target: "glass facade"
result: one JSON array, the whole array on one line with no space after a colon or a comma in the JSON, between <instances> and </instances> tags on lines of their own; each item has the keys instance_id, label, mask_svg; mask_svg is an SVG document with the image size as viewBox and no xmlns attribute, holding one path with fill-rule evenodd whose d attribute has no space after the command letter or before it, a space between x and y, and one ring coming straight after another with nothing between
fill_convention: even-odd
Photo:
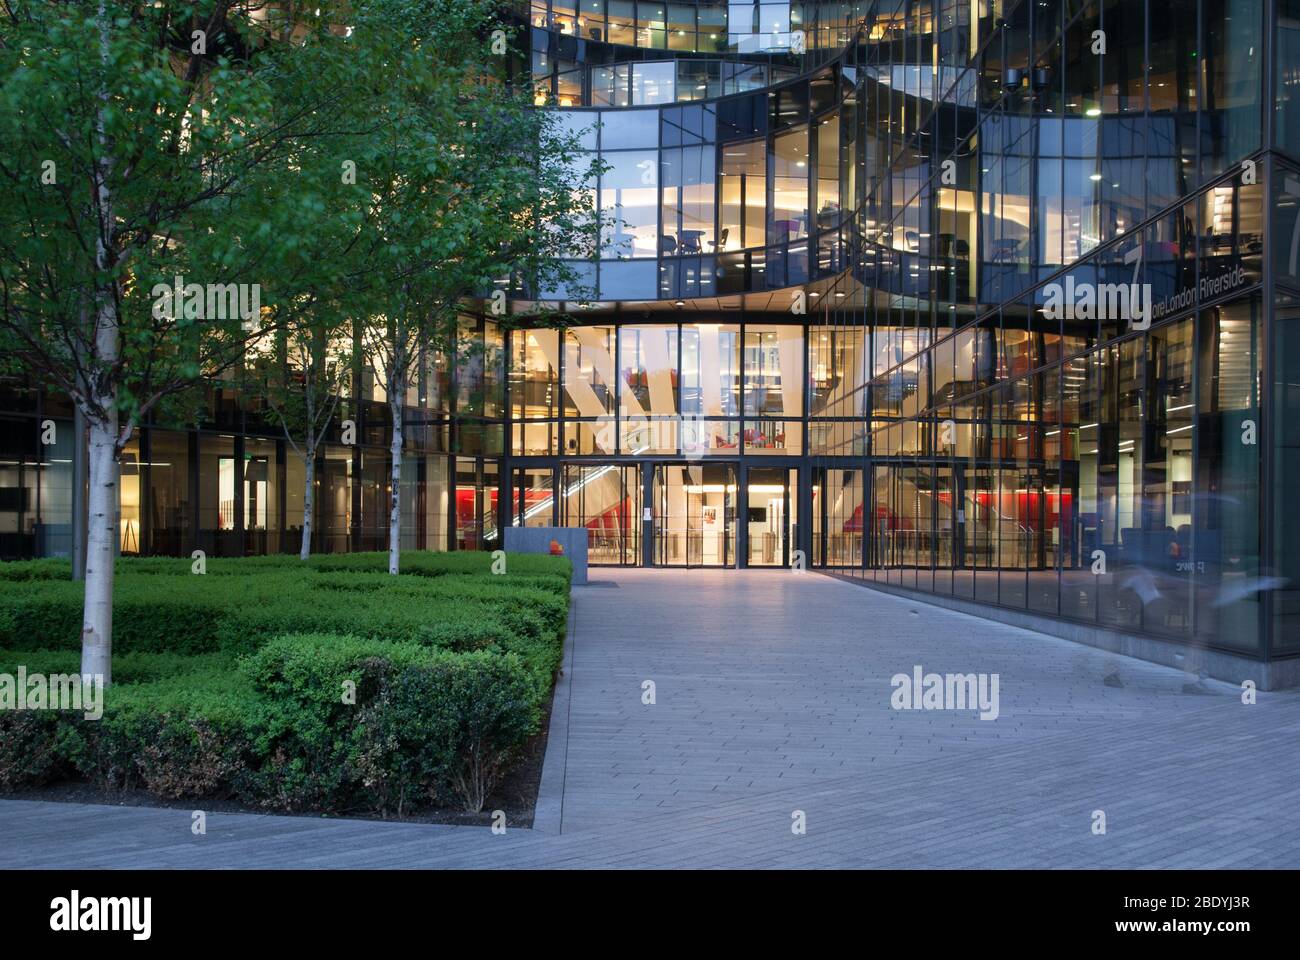
<instances>
[{"instance_id":1,"label":"glass facade","mask_svg":"<svg viewBox=\"0 0 1300 960\"><path fill-rule=\"evenodd\" d=\"M207 388L198 425L151 423L137 429L122 456L119 502L120 552L125 555L186 555L198 548L215 557L299 552L303 528L306 465L255 398L225 384ZM430 354L413 384L404 415L403 546L410 549L490 549L499 543L497 486L506 434L505 335L495 322L466 314L457 333L454 355ZM0 396L0 559L71 555L77 441L71 405L47 390L11 384ZM312 549L317 553L386 549L390 467L390 414L381 390L360 366L353 372L362 394L342 403L315 460ZM355 424L355 442L344 443L344 420Z\"/></svg>"},{"instance_id":2,"label":"glass facade","mask_svg":"<svg viewBox=\"0 0 1300 960\"><path fill-rule=\"evenodd\" d=\"M1276 315L1264 261L1268 182L1284 183L1286 161L1269 150L1264 51L1287 28L1267 22L1264 3L1191 1L1173 6L1121 2L893 5L893 42L865 44L863 239L857 272L863 309L826 325L843 343L858 328L865 370L837 408L866 426L865 438L829 427L809 430L812 455L863 456L862 495L830 469L821 474L828 495L813 559L850 577L1262 657L1282 648L1280 618L1290 602L1282 555L1269 561L1267 460L1264 435L1273 416L1264 362ZM820 372L858 344L822 348L814 327L809 363Z\"/></svg>"},{"instance_id":3,"label":"glass facade","mask_svg":"<svg viewBox=\"0 0 1300 960\"><path fill-rule=\"evenodd\" d=\"M735 463L737 563L771 564L781 542L762 521L788 509L782 531L813 565L859 579L1265 658L1300 646L1286 637L1300 565L1273 495L1294 473L1285 415L1296 373L1288 321L1300 313L1294 237L1300 236L1300 179L1287 156L1295 154L1294 12L1255 0L1181 0L1171 8L1146 2L881 0L863 5L728 5L726 42L711 50L686 26L677 46L650 29L612 53L601 47L571 54L578 76L589 61L668 64L659 99L594 99L584 78L566 105L536 72L544 100L593 130L592 150L607 151L604 105L641 120L646 152L658 124L659 174L641 182L660 196L654 255L607 253L596 275L602 336L620 345L613 392L633 398L592 415L620 418L610 446L586 448L564 439L581 424L563 398L524 417L548 449L516 436L512 458L573 457ZM753 88L727 88L769 15L773 31L819 23L801 56L769 49ZM654 404L654 368L621 346L669 318L678 332L658 352L678 355ZM534 50L559 50L570 33L534 4ZM681 436L644 430L621 426L623 418L678 416ZM605 276L609 260L654 260L658 295L644 296L650 264ZM559 369L537 365L529 395L565 386ZM712 69L700 68L689 52L714 51ZM1266 236L1280 240L1265 263Z\"/></svg>"},{"instance_id":4,"label":"glass facade","mask_svg":"<svg viewBox=\"0 0 1300 960\"><path fill-rule=\"evenodd\" d=\"M700 98L686 106L664 97L648 100L596 98L590 104L624 109L592 109L582 106L557 111L561 129L581 135L584 146L603 169L588 191L602 221L599 261L573 264L601 302L640 301L720 296L785 289L800 283L837 278L846 269L848 251L858 244L858 226L850 214L858 207L863 138L858 132L860 95L867 75L853 63L861 57L866 34L855 26L852 44L841 48L808 75L772 85L772 76L755 83L751 92ZM566 289L537 290L540 299L568 300ZM630 77L651 64L630 64Z\"/></svg>"}]
</instances>

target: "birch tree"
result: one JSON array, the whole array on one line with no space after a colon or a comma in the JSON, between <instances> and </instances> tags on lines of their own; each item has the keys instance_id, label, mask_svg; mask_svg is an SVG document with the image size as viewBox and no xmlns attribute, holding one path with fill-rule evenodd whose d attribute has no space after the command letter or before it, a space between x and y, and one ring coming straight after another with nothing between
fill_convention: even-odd
<instances>
[{"instance_id":1,"label":"birch tree","mask_svg":"<svg viewBox=\"0 0 1300 960\"><path fill-rule=\"evenodd\" d=\"M88 426L89 498L81 672L111 680L113 576L120 454L138 424L165 399L236 366L268 332L258 302L261 271L269 253L299 221L290 213L291 190L265 195L254 190L260 169L282 166L292 143L331 132L334 71L345 63L325 26L308 27L305 49L271 41L251 7L217 0L75 0L65 3L4 1L0 9L0 297L0 352L8 366L70 396Z\"/></svg>"},{"instance_id":2,"label":"birch tree","mask_svg":"<svg viewBox=\"0 0 1300 960\"><path fill-rule=\"evenodd\" d=\"M455 357L458 313L467 306L505 316L492 292L512 287L522 297L561 283L579 287L576 263L593 255L597 232L590 190L597 161L581 152L579 137L564 133L552 112L534 109L530 90L502 82L505 27L494 19L496 4L482 0L379 0L366 5L354 28L383 38L366 45L385 51L372 61L374 89L385 91L381 120L357 166L370 195L359 248L367 266L364 279L353 286L353 311L366 330L361 347L387 399L390 415L389 572L400 572L401 482L405 397L420 358L439 351Z\"/></svg>"},{"instance_id":3,"label":"birch tree","mask_svg":"<svg viewBox=\"0 0 1300 960\"><path fill-rule=\"evenodd\" d=\"M315 499L315 467L318 454L332 426L342 398L350 392L352 363L351 324L344 319L308 309L291 317L278 337L278 350L262 364L261 393L282 429L289 448L304 464L303 515L299 558L306 561L311 553Z\"/></svg>"}]
</instances>

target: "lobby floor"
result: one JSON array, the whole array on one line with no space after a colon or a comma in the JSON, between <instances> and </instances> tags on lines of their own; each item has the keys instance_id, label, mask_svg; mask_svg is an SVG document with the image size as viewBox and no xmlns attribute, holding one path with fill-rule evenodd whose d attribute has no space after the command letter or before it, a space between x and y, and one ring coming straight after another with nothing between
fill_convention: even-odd
<instances>
[{"instance_id":1,"label":"lobby floor","mask_svg":"<svg viewBox=\"0 0 1300 960\"><path fill-rule=\"evenodd\" d=\"M492 834L487 828L212 813L203 838L190 834L190 811L0 800L0 867L292 867L1293 867L1300 866L1300 824L1286 814L1300 799L1300 690L1265 693L1246 706L1237 687L1214 681L1191 693L1181 672L892 596L809 572L594 569L590 586L576 588L566 667L551 733L537 827ZM891 676L927 673L997 675L997 719L981 720L974 709L893 710ZM1103 811L1106 833L1093 832ZM801 813L806 832L791 830Z\"/></svg>"}]
</instances>

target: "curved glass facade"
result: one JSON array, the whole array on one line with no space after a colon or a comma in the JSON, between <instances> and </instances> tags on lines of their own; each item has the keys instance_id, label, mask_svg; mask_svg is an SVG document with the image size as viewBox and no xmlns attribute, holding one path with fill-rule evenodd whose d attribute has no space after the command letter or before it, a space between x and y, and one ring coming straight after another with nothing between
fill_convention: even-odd
<instances>
[{"instance_id":1,"label":"curved glass facade","mask_svg":"<svg viewBox=\"0 0 1300 960\"><path fill-rule=\"evenodd\" d=\"M609 514L628 548L613 562L659 563L656 503L655 463L735 465L734 562L744 566L772 530L816 565L844 576L1264 659L1300 650L1287 636L1300 564L1274 493L1295 473L1285 416L1300 355L1286 332L1299 302L1283 288L1300 280L1295 257L1265 254L1281 220L1296 225L1300 183L1287 160L1295 72L1273 57L1296 44L1291 19L1269 20L1263 0L1178 0L1172 7L1138 1L915 2L879 0L830 21L803 58L770 56L769 66L802 71L793 80L768 72L763 89L729 91L716 80L746 59L743 46L718 44L715 70L692 91L681 80L699 50L705 3L677 47L653 25L624 51L628 79L615 99L596 99L588 76L571 93L565 122L593 126L592 146L614 173L593 192L607 230L593 278L600 298L571 330L511 333L509 471L534 470L549 481L515 497L532 516L567 524L565 477L571 463L609 463ZM535 51L589 28L556 28L535 9ZM652 87L636 85L637 67L663 69ZM610 521L581 521L607 538Z\"/></svg>"},{"instance_id":2,"label":"curved glass facade","mask_svg":"<svg viewBox=\"0 0 1300 960\"><path fill-rule=\"evenodd\" d=\"M860 203L861 142L858 103L863 84L859 70L835 62L811 76L764 91L690 104L616 110L572 109L559 112L562 128L582 135L582 143L600 162L602 172L587 191L602 220L599 263L578 263L585 284L602 302L710 297L780 289L839 276L848 265L847 251L857 245L855 211ZM568 290L539 290L539 299L568 300Z\"/></svg>"}]
</instances>

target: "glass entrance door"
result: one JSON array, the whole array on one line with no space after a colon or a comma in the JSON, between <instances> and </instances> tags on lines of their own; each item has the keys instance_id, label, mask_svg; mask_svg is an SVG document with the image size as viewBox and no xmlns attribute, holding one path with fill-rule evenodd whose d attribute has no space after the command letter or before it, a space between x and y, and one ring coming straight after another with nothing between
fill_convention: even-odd
<instances>
[{"instance_id":1,"label":"glass entrance door","mask_svg":"<svg viewBox=\"0 0 1300 960\"><path fill-rule=\"evenodd\" d=\"M745 518L747 525L747 566L788 566L791 562L792 536L795 530L798 495L797 484L797 470L784 467L750 467L747 472Z\"/></svg>"},{"instance_id":2,"label":"glass entrance door","mask_svg":"<svg viewBox=\"0 0 1300 960\"><path fill-rule=\"evenodd\" d=\"M733 464L708 463L704 464L657 464L653 466L652 502L653 514L653 560L656 565L694 567L735 565L736 468Z\"/></svg>"}]
</instances>

